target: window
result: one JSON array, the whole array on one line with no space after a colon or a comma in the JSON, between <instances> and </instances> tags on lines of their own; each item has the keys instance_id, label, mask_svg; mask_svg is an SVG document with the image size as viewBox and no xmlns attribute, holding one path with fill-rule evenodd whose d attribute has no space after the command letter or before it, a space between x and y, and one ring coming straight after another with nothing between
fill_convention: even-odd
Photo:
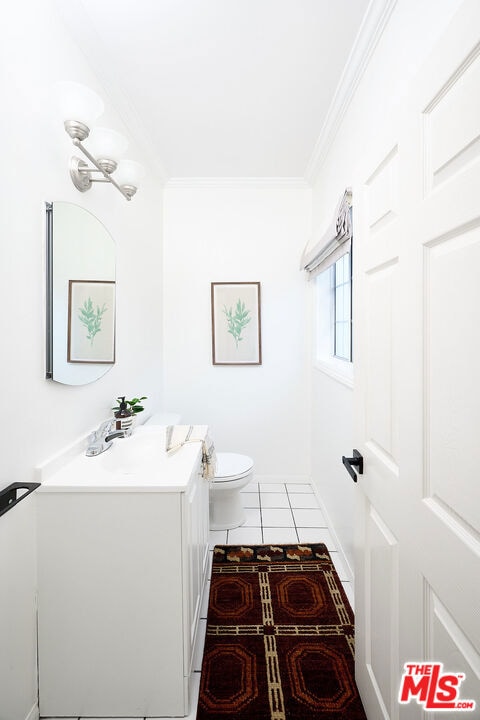
<instances>
[{"instance_id":1,"label":"window","mask_svg":"<svg viewBox=\"0 0 480 720\"><path fill-rule=\"evenodd\" d=\"M351 387L353 386L352 341L352 274L351 253L347 253L315 278L315 332L316 336L315 351L315 366L335 379Z\"/></svg>"},{"instance_id":2,"label":"window","mask_svg":"<svg viewBox=\"0 0 480 720\"><path fill-rule=\"evenodd\" d=\"M352 304L351 281L351 254L347 253L334 263L331 270L332 274L333 298L334 309L333 316L333 353L335 357L348 361L352 361Z\"/></svg>"},{"instance_id":3,"label":"window","mask_svg":"<svg viewBox=\"0 0 480 720\"><path fill-rule=\"evenodd\" d=\"M301 266L307 274L308 279L315 281L316 327L315 366L344 384L353 387L352 342L352 251L353 237L352 190L347 187L336 209L332 223L312 247L308 243L302 256Z\"/></svg>"}]
</instances>

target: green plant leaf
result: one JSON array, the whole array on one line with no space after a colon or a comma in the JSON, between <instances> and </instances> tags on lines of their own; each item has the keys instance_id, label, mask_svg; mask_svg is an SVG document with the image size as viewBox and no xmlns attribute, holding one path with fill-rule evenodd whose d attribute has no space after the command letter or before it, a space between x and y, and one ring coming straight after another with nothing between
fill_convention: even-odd
<instances>
[{"instance_id":1,"label":"green plant leaf","mask_svg":"<svg viewBox=\"0 0 480 720\"><path fill-rule=\"evenodd\" d=\"M89 339L92 346L96 334L101 331L101 324L104 313L108 310L105 302L101 308L97 305L95 309L92 300L90 296L84 303L82 307L78 308L80 314L77 316L81 323L86 326L87 333L86 337Z\"/></svg>"},{"instance_id":2,"label":"green plant leaf","mask_svg":"<svg viewBox=\"0 0 480 720\"><path fill-rule=\"evenodd\" d=\"M125 399L125 403L132 413L136 413L140 412L144 410L144 406L138 404L143 400L148 399L146 395L139 398L135 397L130 400ZM119 405L112 408L112 410L117 411L120 409L120 405ZM120 404L123 396L117 398L117 402Z\"/></svg>"},{"instance_id":3,"label":"green plant leaf","mask_svg":"<svg viewBox=\"0 0 480 720\"><path fill-rule=\"evenodd\" d=\"M251 320L250 314L250 310L245 308L245 303L239 298L237 301L235 308L235 314L233 313L233 309L231 306L228 310L225 304L222 310L226 317L228 327L227 332L232 335L238 349L238 342L242 340L242 332L244 328Z\"/></svg>"}]
</instances>

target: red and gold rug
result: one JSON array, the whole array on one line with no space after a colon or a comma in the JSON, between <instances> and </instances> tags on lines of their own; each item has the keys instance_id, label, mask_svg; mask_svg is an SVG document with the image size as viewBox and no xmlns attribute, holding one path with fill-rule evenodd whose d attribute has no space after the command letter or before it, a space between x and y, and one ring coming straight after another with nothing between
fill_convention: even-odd
<instances>
[{"instance_id":1,"label":"red and gold rug","mask_svg":"<svg viewBox=\"0 0 480 720\"><path fill-rule=\"evenodd\" d=\"M354 679L354 635L353 614L327 549L322 543L312 545L216 546L214 552L206 636L197 716L197 720L350 720L366 720Z\"/></svg>"}]
</instances>

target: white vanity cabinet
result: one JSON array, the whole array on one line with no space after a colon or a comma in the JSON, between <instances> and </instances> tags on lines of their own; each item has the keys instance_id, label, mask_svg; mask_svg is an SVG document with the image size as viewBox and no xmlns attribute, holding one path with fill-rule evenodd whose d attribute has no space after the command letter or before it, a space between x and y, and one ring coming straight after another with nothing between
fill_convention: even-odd
<instances>
[{"instance_id":1,"label":"white vanity cabinet","mask_svg":"<svg viewBox=\"0 0 480 720\"><path fill-rule=\"evenodd\" d=\"M39 679L40 715L58 717L142 717L183 716L189 713L189 684L202 595L208 566L208 483L201 475L201 443L192 443L164 461L156 479L151 477L143 483L139 477L124 476L119 483L102 484L101 478L68 480L68 467L46 481L38 492L39 652Z\"/></svg>"}]
</instances>

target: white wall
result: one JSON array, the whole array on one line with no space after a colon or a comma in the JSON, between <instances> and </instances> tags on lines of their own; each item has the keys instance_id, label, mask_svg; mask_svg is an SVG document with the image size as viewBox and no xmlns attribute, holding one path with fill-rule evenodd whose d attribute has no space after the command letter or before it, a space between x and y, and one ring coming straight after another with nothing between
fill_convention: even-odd
<instances>
[{"instance_id":1,"label":"white wall","mask_svg":"<svg viewBox=\"0 0 480 720\"><path fill-rule=\"evenodd\" d=\"M9 4L2 17L1 64L2 111L1 115L2 159L2 189L0 200L1 405L1 439L0 488L14 481L32 481L35 466L93 428L110 413L112 402L119 394L148 394L150 409L162 403L162 333L161 186L149 173L135 199L128 204L115 189L100 184L82 196L71 183L67 168L73 146L52 111L50 87L58 79L72 79L89 85L103 97L107 109L103 123L124 131L96 77L59 22L53 3L22 0ZM48 199L78 203L96 215L113 235L117 251L117 362L113 369L95 384L79 387L69 387L45 380L44 303L44 204ZM23 720L36 702L34 646L22 664L7 663L8 672L0 675L0 720ZM9 626L9 610L19 599L12 594L9 607L0 609L0 655L14 658L15 631ZM27 574L23 587L32 589L31 535L24 536L24 547L18 547L18 572ZM21 506L0 519L0 524L12 523ZM144 162L133 146L131 156Z\"/></svg>"},{"instance_id":2,"label":"white wall","mask_svg":"<svg viewBox=\"0 0 480 720\"><path fill-rule=\"evenodd\" d=\"M417 3L410 0L397 0L394 10L336 136L320 169L313 190L313 232L321 233L331 220L336 204L347 186L353 187L354 227L354 244L363 241L355 228L355 190L365 178L366 167L375 167L376 153L384 145L392 130L386 121L391 108L400 108L411 78L460 4L460 0L423 0ZM313 369L312 389L313 399L312 428L312 475L349 563L353 568L353 510L356 487L341 464L341 454L349 455L356 443L353 425L353 392L318 369ZM354 301L354 336L355 332L355 305Z\"/></svg>"},{"instance_id":3,"label":"white wall","mask_svg":"<svg viewBox=\"0 0 480 720\"><path fill-rule=\"evenodd\" d=\"M36 560L36 503L34 494L30 494L16 506L0 518L0 631L1 635L0 654L0 720L35 720L37 710L36 703L37 672L36 655L36 591L37 583Z\"/></svg>"},{"instance_id":4,"label":"white wall","mask_svg":"<svg viewBox=\"0 0 480 720\"><path fill-rule=\"evenodd\" d=\"M306 283L299 269L299 259L308 235L310 219L310 191L303 187L269 186L253 182L242 184L226 183L222 186L173 187L165 189L164 258L165 318L164 323L165 353L165 394L167 407L181 413L184 422L207 423L218 450L244 453L253 457L258 475L277 479L305 477L309 472L307 321L305 314ZM210 282L260 281L263 365L259 366L213 366L211 352Z\"/></svg>"}]
</instances>

